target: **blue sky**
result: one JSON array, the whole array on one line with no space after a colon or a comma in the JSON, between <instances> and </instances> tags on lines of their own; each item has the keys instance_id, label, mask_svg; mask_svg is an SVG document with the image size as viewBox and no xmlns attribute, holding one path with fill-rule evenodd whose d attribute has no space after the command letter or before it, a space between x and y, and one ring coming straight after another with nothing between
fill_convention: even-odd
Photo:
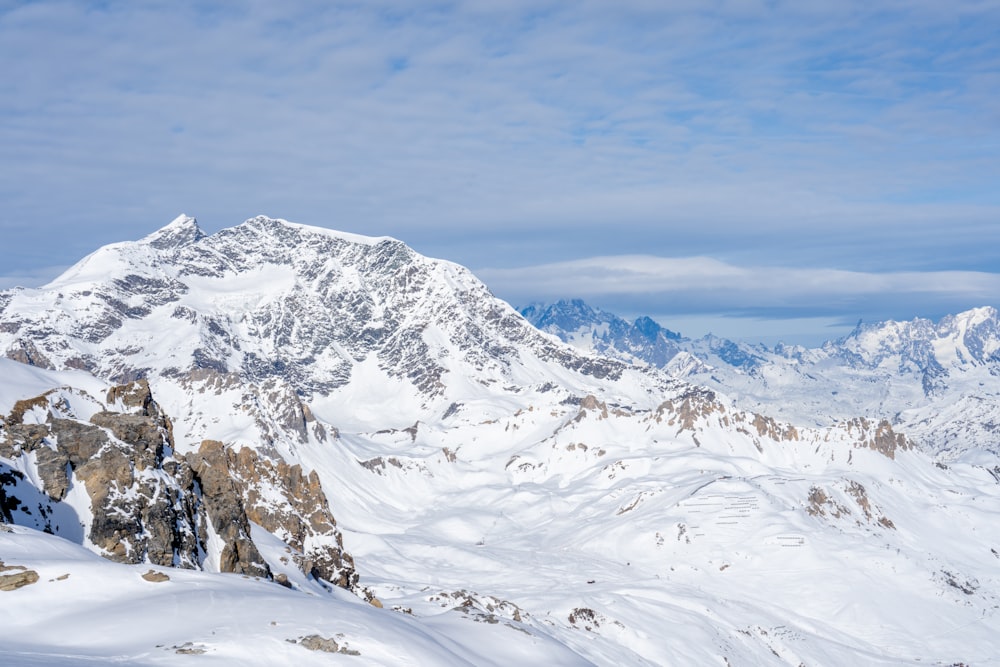
<instances>
[{"instance_id":1,"label":"blue sky","mask_svg":"<svg viewBox=\"0 0 1000 667\"><path fill-rule=\"evenodd\" d=\"M663 2L640 0L561 2L15 2L0 0L0 287L40 284L102 244L142 237L185 211L211 232L260 214L365 234L397 236L421 252L465 264L514 305L577 296L625 316L648 314L681 333L812 342L842 334L859 319L931 317L1000 301L1000 3L995 1Z\"/></svg>"}]
</instances>

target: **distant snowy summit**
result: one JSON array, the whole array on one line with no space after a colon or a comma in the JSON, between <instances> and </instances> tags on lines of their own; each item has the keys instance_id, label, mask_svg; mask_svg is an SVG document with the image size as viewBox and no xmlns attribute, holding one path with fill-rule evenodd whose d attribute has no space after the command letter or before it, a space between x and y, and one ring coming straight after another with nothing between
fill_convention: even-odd
<instances>
[{"instance_id":1,"label":"distant snowy summit","mask_svg":"<svg viewBox=\"0 0 1000 667\"><path fill-rule=\"evenodd\" d=\"M987 306L944 317L936 322L924 319L859 324L850 334L815 348L781 344L772 347L729 340L711 335L691 340L642 316L632 323L576 299L527 306L520 311L535 326L580 349L627 361L660 367L675 377L682 377L731 396L740 407L778 415L803 423L828 424L857 415L887 418L936 451L963 450L975 445L997 450L1000 413L1000 320L997 309Z\"/></svg>"},{"instance_id":2,"label":"distant snowy summit","mask_svg":"<svg viewBox=\"0 0 1000 667\"><path fill-rule=\"evenodd\" d=\"M519 309L522 315L539 329L579 348L633 361L640 361L660 368L667 366L677 353L687 351L722 364L748 371L765 363L773 356L809 363L835 358L840 364L856 368L896 368L898 372L940 374L957 367L1000 363L1000 316L995 308L987 306L944 317L938 322L920 318L903 322L889 321L859 324L850 334L812 349L797 345L779 344L773 347L733 341L710 334L693 340L664 327L645 315L630 322L614 314L591 306L579 298L547 304L535 303Z\"/></svg>"},{"instance_id":3,"label":"distant snowy summit","mask_svg":"<svg viewBox=\"0 0 1000 667\"><path fill-rule=\"evenodd\" d=\"M533 304L520 309L520 313L540 330L553 335L579 349L621 359L628 362L661 368L674 376L683 377L704 369L704 365L682 347L683 339L680 334L663 327L648 317L640 317L631 323L616 315L590 306L579 299L557 301L552 304Z\"/></svg>"}]
</instances>

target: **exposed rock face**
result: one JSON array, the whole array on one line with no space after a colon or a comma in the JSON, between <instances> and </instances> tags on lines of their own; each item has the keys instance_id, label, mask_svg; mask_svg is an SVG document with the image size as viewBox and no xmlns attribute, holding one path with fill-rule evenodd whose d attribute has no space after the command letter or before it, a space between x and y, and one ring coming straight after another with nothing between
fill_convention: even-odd
<instances>
[{"instance_id":1,"label":"exposed rock face","mask_svg":"<svg viewBox=\"0 0 1000 667\"><path fill-rule=\"evenodd\" d=\"M654 417L658 422L666 419L669 425L678 425L680 430L693 430L697 421L717 412L724 412L725 408L718 401L714 393L710 391L698 388L690 388L675 399L665 401L657 408Z\"/></svg>"},{"instance_id":2,"label":"exposed rock face","mask_svg":"<svg viewBox=\"0 0 1000 667\"><path fill-rule=\"evenodd\" d=\"M12 591L35 583L39 580L39 576L36 571L27 569L23 566L7 566L0 560L0 591Z\"/></svg>"},{"instance_id":3,"label":"exposed rock face","mask_svg":"<svg viewBox=\"0 0 1000 667\"><path fill-rule=\"evenodd\" d=\"M337 643L334 639L321 637L322 636L314 634L302 638L299 642L302 646L310 650L332 653L336 653L339 647Z\"/></svg>"},{"instance_id":4,"label":"exposed rock face","mask_svg":"<svg viewBox=\"0 0 1000 667\"><path fill-rule=\"evenodd\" d=\"M903 434L895 433L888 420L881 420L877 424L864 418L856 418L845 423L848 432L853 434L855 430L859 430L859 445L876 451L893 460L897 450L904 450L911 449L912 445Z\"/></svg>"},{"instance_id":5,"label":"exposed rock face","mask_svg":"<svg viewBox=\"0 0 1000 667\"><path fill-rule=\"evenodd\" d=\"M113 386L107 393L107 402L110 406L120 402L126 408L132 409L145 416L160 417L159 407L154 400L147 380L139 379L128 384Z\"/></svg>"},{"instance_id":6,"label":"exposed rock face","mask_svg":"<svg viewBox=\"0 0 1000 667\"><path fill-rule=\"evenodd\" d=\"M48 496L55 501L60 501L64 498L69 487L69 478L67 474L68 457L64 451L43 446L36 449L36 461L40 478L43 484L43 488Z\"/></svg>"},{"instance_id":7,"label":"exposed rock face","mask_svg":"<svg viewBox=\"0 0 1000 667\"><path fill-rule=\"evenodd\" d=\"M352 557L343 550L342 540L315 471L306 476L298 464L289 466L284 460L273 461L262 457L254 449L242 448L237 453L216 441L204 441L197 453L188 456L210 513L214 518L215 531L236 549L223 556L244 567L247 559L253 562L251 554L246 551L253 544L248 538L250 521L278 536L298 552L296 561L302 571L347 588L353 587L357 580Z\"/></svg>"},{"instance_id":8,"label":"exposed rock face","mask_svg":"<svg viewBox=\"0 0 1000 667\"><path fill-rule=\"evenodd\" d=\"M3 418L0 436L0 457L22 460L25 466L34 466L42 486L38 508L34 511L35 527L58 532L46 518L75 485L81 485L89 498L92 520L84 532L106 558L121 562L212 569L270 578L272 572L252 540L251 521L284 540L295 553L296 564L306 573L350 589L357 583L352 557L343 550L342 540L315 473L306 476L300 466L265 458L247 447L236 453L217 441L205 441L197 452L184 456L175 454L171 423L158 407L145 380L111 388L107 396L108 405L128 412L98 411L87 422L53 415L48 394L18 402L11 414ZM22 473L9 469L0 480L3 520L11 521L22 501L3 490L25 481ZM221 544L218 563L205 563L210 544ZM36 422L42 410L48 412L44 423L22 423L30 410ZM303 423L308 419L300 409L298 414Z\"/></svg>"},{"instance_id":9,"label":"exposed rock face","mask_svg":"<svg viewBox=\"0 0 1000 667\"><path fill-rule=\"evenodd\" d=\"M299 565L304 572L315 575L346 588L352 587L357 581L353 560L344 550L342 540L315 471L306 476L299 465L289 465L283 460L273 462L259 458L254 450L245 447L235 457L235 472L243 487L249 518L270 532L278 535L303 555ZM285 499L285 504L277 505L267 499L266 489L278 489Z\"/></svg>"},{"instance_id":10,"label":"exposed rock face","mask_svg":"<svg viewBox=\"0 0 1000 667\"><path fill-rule=\"evenodd\" d=\"M289 643L296 644L296 643L309 650L330 653L336 653L348 655L361 655L359 651L350 648L346 642L340 644L333 638L327 638L317 634L312 634L296 639L287 639ZM344 635L338 635L341 639Z\"/></svg>"},{"instance_id":11,"label":"exposed rock face","mask_svg":"<svg viewBox=\"0 0 1000 667\"><path fill-rule=\"evenodd\" d=\"M811 516L820 517L829 516L835 519L839 519L852 516L852 512L847 505L847 499L851 499L856 506L860 517L856 521L860 526L863 521L869 524L874 524L886 529L895 529L895 525L870 498L865 487L857 481L851 480L844 480L839 489L841 498L837 500L838 489L825 489L815 486L811 487L807 500L806 510Z\"/></svg>"},{"instance_id":12,"label":"exposed rock face","mask_svg":"<svg viewBox=\"0 0 1000 667\"><path fill-rule=\"evenodd\" d=\"M142 414L127 414L104 411L94 415L89 423L50 415L44 424L10 424L3 454L8 457L33 455L44 493L53 501L63 501L72 483L82 483L90 502L93 519L86 532L90 540L109 559L127 563L149 562L166 566L198 567L198 553L196 500L190 492L191 474L185 462L168 455L172 448L164 419ZM150 403L138 402L138 409L147 413ZM42 396L30 401L37 407Z\"/></svg>"},{"instance_id":13,"label":"exposed rock face","mask_svg":"<svg viewBox=\"0 0 1000 667\"><path fill-rule=\"evenodd\" d=\"M200 490L201 497L215 532L224 543L220 558L219 569L224 572L237 572L257 576L268 576L271 572L251 539L251 530L241 496L232 477L226 449L220 441L205 441L197 453L191 454L188 458Z\"/></svg>"},{"instance_id":14,"label":"exposed rock face","mask_svg":"<svg viewBox=\"0 0 1000 667\"><path fill-rule=\"evenodd\" d=\"M18 339L7 351L6 356L11 359L29 365L49 369L53 369L55 365L29 340ZM18 325L8 325L8 329L15 331L20 328Z\"/></svg>"},{"instance_id":15,"label":"exposed rock face","mask_svg":"<svg viewBox=\"0 0 1000 667\"><path fill-rule=\"evenodd\" d=\"M598 400L594 395L587 395L580 402L581 413L577 418L581 418L583 415L582 411L586 410L597 411L599 412L601 418L608 419L608 409L606 403Z\"/></svg>"}]
</instances>

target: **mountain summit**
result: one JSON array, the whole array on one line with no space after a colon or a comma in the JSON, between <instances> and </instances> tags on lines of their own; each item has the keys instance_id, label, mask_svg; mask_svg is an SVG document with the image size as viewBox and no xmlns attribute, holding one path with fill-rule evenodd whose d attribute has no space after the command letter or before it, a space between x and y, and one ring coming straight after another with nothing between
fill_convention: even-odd
<instances>
[{"instance_id":1,"label":"mountain summit","mask_svg":"<svg viewBox=\"0 0 1000 667\"><path fill-rule=\"evenodd\" d=\"M634 364L649 365L665 369L668 374L681 376L689 374L702 366L693 356L685 354L680 342L684 340L681 335L661 326L649 317L640 317L631 323L611 313L591 307L580 299L558 301L550 305L533 304L521 309L521 314L536 327L543 331L554 335L578 349L624 360Z\"/></svg>"},{"instance_id":2,"label":"mountain summit","mask_svg":"<svg viewBox=\"0 0 1000 667\"><path fill-rule=\"evenodd\" d=\"M426 399L445 394L445 376L476 377L485 384L535 383L526 368L537 363L557 363L597 378L621 375L621 363L574 355L540 335L504 303L496 299L469 271L453 263L423 258L395 239L362 237L260 216L206 237L191 217L182 216L138 242L114 244L96 251L45 288L11 293L2 312L1 350L46 368L80 368L117 383L150 376L181 377L199 372L236 373L254 383L280 378L304 396L324 395L349 383L362 367L391 380L406 380Z\"/></svg>"},{"instance_id":3,"label":"mountain summit","mask_svg":"<svg viewBox=\"0 0 1000 667\"><path fill-rule=\"evenodd\" d=\"M199 227L195 218L181 214L170 223L143 239L140 243L147 243L160 250L175 248L202 240L206 236Z\"/></svg>"}]
</instances>

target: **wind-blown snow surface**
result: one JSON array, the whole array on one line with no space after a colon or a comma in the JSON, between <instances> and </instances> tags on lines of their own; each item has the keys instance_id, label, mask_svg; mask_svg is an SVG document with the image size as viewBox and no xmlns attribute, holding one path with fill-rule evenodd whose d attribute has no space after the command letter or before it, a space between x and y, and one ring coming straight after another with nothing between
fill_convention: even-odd
<instances>
[{"instance_id":1,"label":"wind-blown snow surface","mask_svg":"<svg viewBox=\"0 0 1000 667\"><path fill-rule=\"evenodd\" d=\"M400 452L369 481L341 479L340 486L363 490L364 495L343 504L340 515L359 563L369 563L368 582L387 603L420 609L442 592L469 587L518 604L533 620L559 628L563 640L599 664L753 664L914 664L931 661L987 663L995 657L997 578L996 479L983 468L935 468L918 452L900 452L894 461L871 450L854 450L842 443L767 443L760 453L748 438L741 442L707 426L681 438L650 415L603 415L600 410L562 411L563 428L550 435L552 406L508 415L492 425L493 438L479 424L453 425L451 438L430 427L426 439L384 435L382 451ZM371 438L344 438L358 459L374 453ZM463 441L452 464L432 446ZM505 447L495 445L511 432L525 434ZM809 497L829 497L811 516ZM333 477L342 465L317 463Z\"/></svg>"},{"instance_id":2,"label":"wind-blown snow surface","mask_svg":"<svg viewBox=\"0 0 1000 667\"><path fill-rule=\"evenodd\" d=\"M207 238L185 217L141 242L106 247L45 289L0 293L0 345L9 355L60 369L51 386L66 384L63 368L84 368L106 383L145 375L162 410L172 418L179 453L191 452L208 437L315 469L362 579L386 608L364 606L304 578L291 581L296 590L230 575L168 570L169 582L147 582L138 576L150 567L108 564L59 539L18 528L0 535L0 560L39 571L38 583L0 594L0 642L27 664L80 664L100 658L142 664L188 660L173 647L205 647L204 662L252 664L337 660L348 664L863 665L997 664L996 636L1000 636L1000 469L993 454L946 465L911 447L884 425L858 420L821 428L798 428L734 409L728 398L612 361L582 355L538 332L460 267L420 257L397 241L351 237L262 218ZM337 635L361 656L312 653L287 639ZM1 394L9 401L44 392L43 371L30 369L32 379ZM283 543L253 530L262 555L279 571Z\"/></svg>"},{"instance_id":3,"label":"wind-blown snow surface","mask_svg":"<svg viewBox=\"0 0 1000 667\"><path fill-rule=\"evenodd\" d=\"M578 657L554 641L538 636L526 639L516 623L508 623L486 634L456 619L418 619L409 615L382 611L345 592L316 593L289 590L269 582L244 577L166 568L113 564L68 541L22 527L12 527L8 533L0 529L0 551L7 564L22 564L38 574L38 583L3 593L2 663L16 667L110 664L141 665L209 664L224 665L324 665L335 664L406 665L507 665L539 660L549 664L582 664ZM311 636L336 641L335 652L309 650L302 640ZM165 581L151 581L141 575L152 572L167 576Z\"/></svg>"}]
</instances>

